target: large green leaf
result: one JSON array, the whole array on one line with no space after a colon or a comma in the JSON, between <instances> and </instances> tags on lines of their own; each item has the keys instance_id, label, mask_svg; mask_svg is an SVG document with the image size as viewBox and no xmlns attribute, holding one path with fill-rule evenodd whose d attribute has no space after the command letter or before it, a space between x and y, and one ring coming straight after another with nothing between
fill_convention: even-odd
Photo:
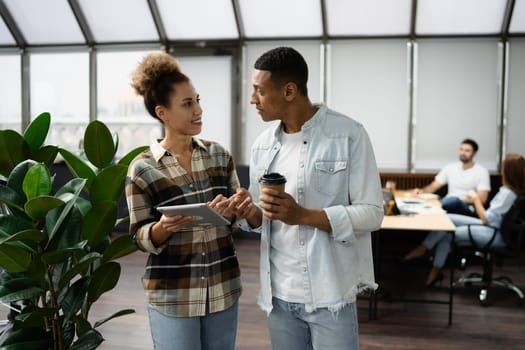
<instances>
[{"instance_id":1,"label":"large green leaf","mask_svg":"<svg viewBox=\"0 0 525 350\"><path fill-rule=\"evenodd\" d=\"M32 224L30 220L26 220L22 218L9 215L7 216L0 216L0 229L6 232L7 234L12 235L24 230L32 229L33 228Z\"/></svg>"},{"instance_id":2,"label":"large green leaf","mask_svg":"<svg viewBox=\"0 0 525 350\"><path fill-rule=\"evenodd\" d=\"M124 157L122 157L118 163L120 165L129 166L129 165L134 158L139 154L143 152L148 149L149 149L149 146L140 146L127 153Z\"/></svg>"},{"instance_id":3,"label":"large green leaf","mask_svg":"<svg viewBox=\"0 0 525 350\"><path fill-rule=\"evenodd\" d=\"M135 310L133 309L125 309L119 311L104 319L100 320L96 322L93 328L96 328L107 322L112 319L126 315L130 314L135 313Z\"/></svg>"},{"instance_id":4,"label":"large green leaf","mask_svg":"<svg viewBox=\"0 0 525 350\"><path fill-rule=\"evenodd\" d=\"M58 207L65 204L62 200L52 196L40 196L30 200L25 204L24 208L28 215L32 218L36 220L42 220L47 214L50 210Z\"/></svg>"},{"instance_id":5,"label":"large green leaf","mask_svg":"<svg viewBox=\"0 0 525 350\"><path fill-rule=\"evenodd\" d=\"M39 162L43 162L46 166L51 167L53 164L57 156L59 148L56 146L47 145L42 147L35 152L32 156L33 159Z\"/></svg>"},{"instance_id":6,"label":"large green leaf","mask_svg":"<svg viewBox=\"0 0 525 350\"><path fill-rule=\"evenodd\" d=\"M62 323L62 327L63 343L64 349L69 349L75 337L75 322L71 320L66 320Z\"/></svg>"},{"instance_id":7,"label":"large green leaf","mask_svg":"<svg viewBox=\"0 0 525 350\"><path fill-rule=\"evenodd\" d=\"M100 169L107 167L111 162L115 156L116 150L115 144L111 133L105 124L100 121L96 120L90 123L86 129L84 136L84 150L89 161Z\"/></svg>"},{"instance_id":8,"label":"large green leaf","mask_svg":"<svg viewBox=\"0 0 525 350\"><path fill-rule=\"evenodd\" d=\"M25 230L18 232L13 235L9 235L8 233L4 231L0 227L0 244L9 243L18 247L31 253L38 253L38 243L44 239L44 234L42 231L34 229Z\"/></svg>"},{"instance_id":9,"label":"large green leaf","mask_svg":"<svg viewBox=\"0 0 525 350\"><path fill-rule=\"evenodd\" d=\"M6 244L2 244L0 247L0 267L7 271L12 272L21 272L26 271L31 263L31 254L27 250L14 246Z\"/></svg>"},{"instance_id":10,"label":"large green leaf","mask_svg":"<svg viewBox=\"0 0 525 350\"><path fill-rule=\"evenodd\" d=\"M15 166L29 157L30 151L28 144L20 134L13 130L0 130L0 153L0 174L1 174L7 177Z\"/></svg>"},{"instance_id":11,"label":"large green leaf","mask_svg":"<svg viewBox=\"0 0 525 350\"><path fill-rule=\"evenodd\" d=\"M21 276L6 280L0 287L0 301L6 303L7 303L34 298L44 294L46 292L39 286L38 282L33 280L33 279Z\"/></svg>"},{"instance_id":12,"label":"large green leaf","mask_svg":"<svg viewBox=\"0 0 525 350\"><path fill-rule=\"evenodd\" d=\"M91 279L88 290L88 302L94 302L104 293L114 288L116 285L120 276L121 270L121 265L115 262L108 262L101 265L95 270L91 276Z\"/></svg>"},{"instance_id":13,"label":"large green leaf","mask_svg":"<svg viewBox=\"0 0 525 350\"><path fill-rule=\"evenodd\" d=\"M46 251L57 250L73 246L81 240L81 232L82 222L84 217L78 207L73 206L68 216L64 220L60 227L51 240L49 240L46 247ZM50 211L46 217L46 225L50 223L51 227L61 215L61 211L62 207L58 208L58 209ZM46 226L46 232L49 226Z\"/></svg>"},{"instance_id":14,"label":"large green leaf","mask_svg":"<svg viewBox=\"0 0 525 350\"><path fill-rule=\"evenodd\" d=\"M36 282L43 288L48 288L47 275L47 265L41 260L41 256L38 254L34 254L30 265L28 270L23 274L32 279Z\"/></svg>"},{"instance_id":15,"label":"large green leaf","mask_svg":"<svg viewBox=\"0 0 525 350\"><path fill-rule=\"evenodd\" d=\"M48 195L52 192L52 187L51 176L49 170L45 165L41 163L37 163L30 168L27 172L22 185L23 190L28 200L40 196L44 195Z\"/></svg>"},{"instance_id":16,"label":"large green leaf","mask_svg":"<svg viewBox=\"0 0 525 350\"><path fill-rule=\"evenodd\" d=\"M69 181L65 184L59 189L56 191L55 196L59 197L64 194L67 193L74 193L72 194L80 193L83 188L85 184L85 183L84 179L76 178Z\"/></svg>"},{"instance_id":17,"label":"large green leaf","mask_svg":"<svg viewBox=\"0 0 525 350\"><path fill-rule=\"evenodd\" d=\"M15 207L23 211L23 207L26 200L25 196L21 195L11 188L3 184L0 184L0 203L4 203L10 207Z\"/></svg>"},{"instance_id":18,"label":"large green leaf","mask_svg":"<svg viewBox=\"0 0 525 350\"><path fill-rule=\"evenodd\" d=\"M92 350L98 347L104 340L101 334L97 330L91 329L85 333L77 339L69 349L70 350Z\"/></svg>"},{"instance_id":19,"label":"large green leaf","mask_svg":"<svg viewBox=\"0 0 525 350\"><path fill-rule=\"evenodd\" d=\"M11 246L17 247L23 250L25 250L31 253L36 253L38 248L37 244L36 242L43 239L43 234L38 230L32 230L34 229L27 230L23 230L14 234L11 234L4 230L0 224L0 245L5 243ZM35 235L39 235L36 239Z\"/></svg>"},{"instance_id":20,"label":"large green leaf","mask_svg":"<svg viewBox=\"0 0 525 350\"><path fill-rule=\"evenodd\" d=\"M92 184L90 192L90 199L92 203L97 203L105 201L113 201L117 202L122 195L124 189L127 167L120 165L113 165L104 169L97 175Z\"/></svg>"},{"instance_id":21,"label":"large green leaf","mask_svg":"<svg viewBox=\"0 0 525 350\"><path fill-rule=\"evenodd\" d=\"M107 236L100 240L96 245L92 246L91 245L91 250L94 251L95 251L103 255L106 250L110 245L111 243L111 239L110 235L107 235Z\"/></svg>"},{"instance_id":22,"label":"large green leaf","mask_svg":"<svg viewBox=\"0 0 525 350\"><path fill-rule=\"evenodd\" d=\"M101 258L101 254L97 252L93 252L87 254L77 263L70 269L64 273L59 282L57 286L61 289L65 287L77 274L82 274L86 272L89 267L91 263Z\"/></svg>"},{"instance_id":23,"label":"large green leaf","mask_svg":"<svg viewBox=\"0 0 525 350\"><path fill-rule=\"evenodd\" d=\"M95 173L92 168L79 157L65 149L61 148L60 147L59 152L64 159L68 167L71 172L75 177L80 178L87 179L86 190L89 191L91 184L95 177Z\"/></svg>"},{"instance_id":24,"label":"large green leaf","mask_svg":"<svg viewBox=\"0 0 525 350\"><path fill-rule=\"evenodd\" d=\"M40 242L43 238L43 233L39 230L34 229L30 229L28 230L23 230L15 234L11 235L7 237L2 237L0 240L0 245L7 242L14 241L20 241L24 240ZM1 228L0 231L2 231Z\"/></svg>"},{"instance_id":25,"label":"large green leaf","mask_svg":"<svg viewBox=\"0 0 525 350\"><path fill-rule=\"evenodd\" d=\"M105 251L102 258L102 261L107 261L114 260L132 253L137 250L137 248L132 239L130 235L124 235L118 237L112 241L110 245Z\"/></svg>"},{"instance_id":26,"label":"large green leaf","mask_svg":"<svg viewBox=\"0 0 525 350\"><path fill-rule=\"evenodd\" d=\"M46 220L46 227L48 234L50 242L54 237L54 236L58 231L62 223L68 215L71 210L75 204L75 201L71 200L64 206L63 210L60 211L60 214L57 219L52 222L50 220ZM75 190L74 195L76 199L79 195L86 181L86 179L74 179L69 182L78 183L78 186L72 186ZM53 210L48 213L48 216L53 214ZM61 208L57 208L56 210Z\"/></svg>"},{"instance_id":27,"label":"large green leaf","mask_svg":"<svg viewBox=\"0 0 525 350\"><path fill-rule=\"evenodd\" d=\"M20 314L15 317L17 327L21 327L25 328L32 327L45 327L45 322L44 318L54 315L57 309L48 307L44 308L40 308L33 305L29 305L23 309Z\"/></svg>"},{"instance_id":28,"label":"large green leaf","mask_svg":"<svg viewBox=\"0 0 525 350\"><path fill-rule=\"evenodd\" d=\"M5 341L0 348L0 350L32 350L53 349L53 343L52 334L48 333L42 328L38 328L26 328L18 330L14 330Z\"/></svg>"},{"instance_id":29,"label":"large green leaf","mask_svg":"<svg viewBox=\"0 0 525 350\"><path fill-rule=\"evenodd\" d=\"M64 293L62 298L59 298L58 303L62 309L64 313L64 320L67 321L71 319L81 308L84 302L86 295L89 283L89 278L85 277L87 278L82 278L76 281L68 288L65 294Z\"/></svg>"},{"instance_id":30,"label":"large green leaf","mask_svg":"<svg viewBox=\"0 0 525 350\"><path fill-rule=\"evenodd\" d=\"M90 209L91 209L92 205L90 201L85 199L81 197L78 197L76 200L76 205L79 209L81 212L84 217Z\"/></svg>"},{"instance_id":31,"label":"large green leaf","mask_svg":"<svg viewBox=\"0 0 525 350\"><path fill-rule=\"evenodd\" d=\"M43 254L41 258L45 263L51 265L63 262L67 260L73 254L78 251L82 251L87 243L87 241L81 241L75 245L65 248L59 250L55 250L49 251Z\"/></svg>"},{"instance_id":32,"label":"large green leaf","mask_svg":"<svg viewBox=\"0 0 525 350\"><path fill-rule=\"evenodd\" d=\"M18 164L17 164L10 174L7 182L7 186L16 191L17 193L25 198L25 194L23 190L23 184L25 177L27 173L30 168L38 163L32 159L28 159Z\"/></svg>"},{"instance_id":33,"label":"large green leaf","mask_svg":"<svg viewBox=\"0 0 525 350\"><path fill-rule=\"evenodd\" d=\"M49 112L44 112L34 119L28 127L24 133L24 138L28 144L32 153L36 152L43 144L47 136L50 124L51 118Z\"/></svg>"},{"instance_id":34,"label":"large green leaf","mask_svg":"<svg viewBox=\"0 0 525 350\"><path fill-rule=\"evenodd\" d=\"M127 217L118 218L115 226L118 226L125 223L129 223L130 219L129 216L125 216Z\"/></svg>"},{"instance_id":35,"label":"large green leaf","mask_svg":"<svg viewBox=\"0 0 525 350\"><path fill-rule=\"evenodd\" d=\"M80 316L76 316L75 319L77 330L78 336L80 337L88 331L93 328L89 322L89 321L84 318Z\"/></svg>"},{"instance_id":36,"label":"large green leaf","mask_svg":"<svg viewBox=\"0 0 525 350\"><path fill-rule=\"evenodd\" d=\"M118 214L117 204L114 202L101 202L94 205L87 213L82 224L82 238L88 240L90 245L93 246L109 235L113 230Z\"/></svg>"}]
</instances>

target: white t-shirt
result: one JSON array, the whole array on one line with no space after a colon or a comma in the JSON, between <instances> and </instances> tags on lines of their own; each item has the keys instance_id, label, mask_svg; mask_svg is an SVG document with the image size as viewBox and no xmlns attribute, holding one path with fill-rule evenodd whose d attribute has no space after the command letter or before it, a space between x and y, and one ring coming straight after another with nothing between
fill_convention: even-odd
<instances>
[{"instance_id":1,"label":"white t-shirt","mask_svg":"<svg viewBox=\"0 0 525 350\"><path fill-rule=\"evenodd\" d=\"M278 298L289 302L304 303L304 291L302 279L299 238L299 225L288 225L275 219L271 224L271 248L270 252L272 295ZM281 132L281 147L270 167L270 172L278 172L285 176L287 180L285 184L285 191L297 199L297 182L299 163L300 148L303 142L303 132L288 134Z\"/></svg>"},{"instance_id":2,"label":"white t-shirt","mask_svg":"<svg viewBox=\"0 0 525 350\"><path fill-rule=\"evenodd\" d=\"M447 196L455 196L463 200L466 198L467 192L471 190L478 191L490 191L490 178L488 170L482 166L476 163L470 168L464 171L462 162L455 162L445 166L436 176L435 180L443 185L448 184L448 191Z\"/></svg>"}]
</instances>

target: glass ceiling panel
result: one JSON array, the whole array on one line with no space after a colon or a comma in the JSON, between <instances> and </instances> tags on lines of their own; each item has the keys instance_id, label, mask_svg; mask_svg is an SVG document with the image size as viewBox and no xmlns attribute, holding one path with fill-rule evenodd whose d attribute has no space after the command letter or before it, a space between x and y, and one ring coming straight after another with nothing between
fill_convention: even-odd
<instances>
[{"instance_id":1,"label":"glass ceiling panel","mask_svg":"<svg viewBox=\"0 0 525 350\"><path fill-rule=\"evenodd\" d=\"M525 33L525 0L516 0L512 16L510 25L509 30L510 33Z\"/></svg>"},{"instance_id":2,"label":"glass ceiling panel","mask_svg":"<svg viewBox=\"0 0 525 350\"><path fill-rule=\"evenodd\" d=\"M411 0L400 0L396 1L388 0L350 0L346 1L334 0L326 0L327 28L328 34L334 36L373 35L405 35L409 33L410 29Z\"/></svg>"},{"instance_id":3,"label":"glass ceiling panel","mask_svg":"<svg viewBox=\"0 0 525 350\"><path fill-rule=\"evenodd\" d=\"M15 43L14 39L11 34L9 30L2 19L0 17L0 45L14 45Z\"/></svg>"},{"instance_id":4,"label":"glass ceiling panel","mask_svg":"<svg viewBox=\"0 0 525 350\"><path fill-rule=\"evenodd\" d=\"M318 37L322 36L322 28L320 2L319 0L267 0L263 1L245 0L238 0L240 11L246 37L252 38L293 37Z\"/></svg>"},{"instance_id":5,"label":"glass ceiling panel","mask_svg":"<svg viewBox=\"0 0 525 350\"><path fill-rule=\"evenodd\" d=\"M417 16L416 33L425 35L440 34L495 34L500 33L507 1L508 0L425 0L423 1L418 1L417 12Z\"/></svg>"},{"instance_id":6,"label":"glass ceiling panel","mask_svg":"<svg viewBox=\"0 0 525 350\"><path fill-rule=\"evenodd\" d=\"M122 41L126 42L139 41L158 41L159 39L155 25L148 5L146 0L78 0L96 42L115 42Z\"/></svg>"},{"instance_id":7,"label":"glass ceiling panel","mask_svg":"<svg viewBox=\"0 0 525 350\"><path fill-rule=\"evenodd\" d=\"M48 0L44 1L40 0L4 0L5 4L14 18L26 40L30 44L76 44L83 43L85 40L72 11L71 8L66 0Z\"/></svg>"},{"instance_id":8,"label":"glass ceiling panel","mask_svg":"<svg viewBox=\"0 0 525 350\"><path fill-rule=\"evenodd\" d=\"M231 0L156 0L168 38L172 40L205 39L235 39L239 37L234 13Z\"/></svg>"}]
</instances>

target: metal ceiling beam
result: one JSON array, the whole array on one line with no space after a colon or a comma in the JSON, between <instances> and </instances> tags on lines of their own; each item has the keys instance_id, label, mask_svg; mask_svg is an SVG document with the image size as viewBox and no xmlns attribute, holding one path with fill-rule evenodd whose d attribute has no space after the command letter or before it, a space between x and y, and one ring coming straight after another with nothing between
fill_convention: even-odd
<instances>
[{"instance_id":1,"label":"metal ceiling beam","mask_svg":"<svg viewBox=\"0 0 525 350\"><path fill-rule=\"evenodd\" d=\"M241 47L244 43L246 37L244 27L240 10L240 7L238 3L238 0L231 0L232 6L234 13L236 24L237 29L239 36L239 44Z\"/></svg>"},{"instance_id":2,"label":"metal ceiling beam","mask_svg":"<svg viewBox=\"0 0 525 350\"><path fill-rule=\"evenodd\" d=\"M0 17L2 17L8 29L15 40L16 44L19 48L24 49L28 45L26 40L15 20L8 9L3 0L0 0Z\"/></svg>"},{"instance_id":3,"label":"metal ceiling beam","mask_svg":"<svg viewBox=\"0 0 525 350\"><path fill-rule=\"evenodd\" d=\"M160 43L164 46L165 50L168 50L168 44L169 40L162 19L156 0L148 0L147 2L150 9L151 14L160 40Z\"/></svg>"},{"instance_id":4,"label":"metal ceiling beam","mask_svg":"<svg viewBox=\"0 0 525 350\"><path fill-rule=\"evenodd\" d=\"M85 39L87 45L91 47L95 44L95 39L90 29L89 25L85 16L77 0L68 0L68 2L72 11L81 30Z\"/></svg>"},{"instance_id":5,"label":"metal ceiling beam","mask_svg":"<svg viewBox=\"0 0 525 350\"><path fill-rule=\"evenodd\" d=\"M503 20L502 24L501 33L502 41L506 41L508 37L509 33L509 30L515 5L515 0L507 0L507 3Z\"/></svg>"},{"instance_id":6,"label":"metal ceiling beam","mask_svg":"<svg viewBox=\"0 0 525 350\"><path fill-rule=\"evenodd\" d=\"M323 43L326 43L328 40L328 27L327 23L328 23L326 11L326 5L325 0L320 0L321 15L322 25L322 39Z\"/></svg>"},{"instance_id":7,"label":"metal ceiling beam","mask_svg":"<svg viewBox=\"0 0 525 350\"><path fill-rule=\"evenodd\" d=\"M416 28L417 14L417 10L418 0L412 0L411 13L410 31L409 36L411 40L415 40L416 38Z\"/></svg>"}]
</instances>

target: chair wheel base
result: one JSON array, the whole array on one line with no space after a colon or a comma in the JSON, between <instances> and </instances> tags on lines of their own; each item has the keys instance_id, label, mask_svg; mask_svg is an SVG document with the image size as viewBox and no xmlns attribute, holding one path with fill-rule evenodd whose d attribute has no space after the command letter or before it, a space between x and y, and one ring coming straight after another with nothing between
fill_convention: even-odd
<instances>
[{"instance_id":1,"label":"chair wheel base","mask_svg":"<svg viewBox=\"0 0 525 350\"><path fill-rule=\"evenodd\" d=\"M481 306L487 307L491 305L492 305L492 301L489 297L488 289L484 288L480 290L479 297L479 301Z\"/></svg>"}]
</instances>

